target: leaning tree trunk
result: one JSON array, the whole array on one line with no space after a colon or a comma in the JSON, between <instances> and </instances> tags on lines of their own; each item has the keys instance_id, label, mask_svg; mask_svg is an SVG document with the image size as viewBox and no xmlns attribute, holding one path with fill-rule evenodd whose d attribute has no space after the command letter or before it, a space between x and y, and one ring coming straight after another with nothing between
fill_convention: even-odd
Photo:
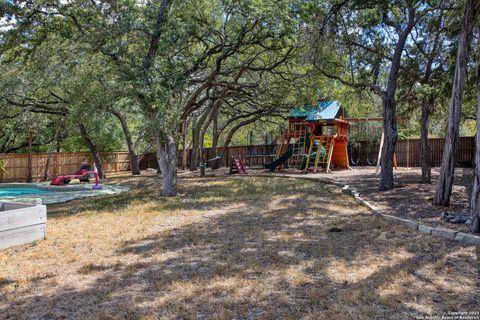
<instances>
[{"instance_id":1,"label":"leaning tree trunk","mask_svg":"<svg viewBox=\"0 0 480 320\"><path fill-rule=\"evenodd\" d=\"M243 121L238 123L238 124L231 128L231 129L228 133L225 139L224 145L223 146L223 150L226 150L231 142L236 132L243 127L249 124L253 123L259 119L260 119L261 115L262 114L259 114L254 117Z\"/></svg>"},{"instance_id":2,"label":"leaning tree trunk","mask_svg":"<svg viewBox=\"0 0 480 320\"><path fill-rule=\"evenodd\" d=\"M480 5L477 0L468 0L465 7L463 23L458 45L456 63L450 103L450 108L448 120L448 124L442 158L442 162L440 170L440 174L433 201L434 205L449 206L454 176L456 146L458 138L462 101L462 97L464 89L471 38L473 28L478 11Z\"/></svg>"},{"instance_id":3,"label":"leaning tree trunk","mask_svg":"<svg viewBox=\"0 0 480 320\"><path fill-rule=\"evenodd\" d=\"M94 160L94 162L98 172L98 177L101 179L105 179L106 177L103 170L103 167L100 155L95 145L89 136L87 131L84 125L83 124L79 124L80 131L83 139L90 151Z\"/></svg>"},{"instance_id":4,"label":"leaning tree trunk","mask_svg":"<svg viewBox=\"0 0 480 320\"><path fill-rule=\"evenodd\" d=\"M120 122L123 131L126 139L129 155L131 167L131 171L132 175L140 175L140 160L138 155L135 150L135 148L130 130L128 126L128 122L126 116L120 112L116 111L111 111L117 118Z\"/></svg>"},{"instance_id":5,"label":"leaning tree trunk","mask_svg":"<svg viewBox=\"0 0 480 320\"><path fill-rule=\"evenodd\" d=\"M429 152L428 134L429 118L430 114L433 109L433 99L429 97L425 97L422 101L422 108L420 132L420 150L420 160L421 166L422 176L421 183L431 183L431 172Z\"/></svg>"},{"instance_id":6,"label":"leaning tree trunk","mask_svg":"<svg viewBox=\"0 0 480 320\"><path fill-rule=\"evenodd\" d=\"M203 130L203 126L206 120L210 110L212 106L212 102L213 101L209 100L209 104L206 109L200 117L194 117L194 120L192 122L192 143L191 156L189 168L191 171L196 170L199 163L199 160L203 161L203 143L204 135L205 131Z\"/></svg>"},{"instance_id":7,"label":"leaning tree trunk","mask_svg":"<svg viewBox=\"0 0 480 320\"><path fill-rule=\"evenodd\" d=\"M475 139L475 152L473 164L473 168L474 180L470 203L471 215L471 221L470 228L472 233L480 233L480 38L477 45L478 49L477 56L476 76L477 94L477 125Z\"/></svg>"},{"instance_id":8,"label":"leaning tree trunk","mask_svg":"<svg viewBox=\"0 0 480 320\"><path fill-rule=\"evenodd\" d=\"M157 133L155 137L157 156L158 163L162 174L163 184L163 191L161 195L171 197L176 196L177 192L177 145L175 139L171 136L167 136L163 143Z\"/></svg>"}]
</instances>

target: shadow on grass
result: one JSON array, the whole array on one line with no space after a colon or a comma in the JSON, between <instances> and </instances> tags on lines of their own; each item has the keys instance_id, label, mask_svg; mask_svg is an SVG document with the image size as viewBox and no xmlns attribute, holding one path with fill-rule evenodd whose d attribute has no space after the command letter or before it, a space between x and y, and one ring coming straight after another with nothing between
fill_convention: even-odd
<instances>
[{"instance_id":1,"label":"shadow on grass","mask_svg":"<svg viewBox=\"0 0 480 320\"><path fill-rule=\"evenodd\" d=\"M150 178L147 182L147 187L136 188L126 193L116 195L99 197L93 200L89 199L76 200L66 204L51 205L47 214L54 216L67 216L84 212L93 211L97 214L120 211L134 204L151 202L156 203L156 210L208 210L213 206L226 206L245 201L259 193L263 193L262 189L265 179L269 180L271 184L268 194L265 194L264 202L269 203L269 197L301 191L306 195L311 194L323 189L323 185L317 182L303 181L299 182L294 180L287 181L281 178L263 178L233 177L234 178L220 180L216 178L188 178L179 180L178 196L174 198L162 197L160 183L157 178ZM136 180L139 178L130 178Z\"/></svg>"},{"instance_id":2,"label":"shadow on grass","mask_svg":"<svg viewBox=\"0 0 480 320\"><path fill-rule=\"evenodd\" d=\"M465 263L454 254L461 246L441 239L428 237L397 225L390 226L386 222L366 213L348 198L333 195L318 187L318 183L269 178L267 186L256 179L219 180L210 180L208 188L199 188L200 183L193 181L181 185L181 195L177 199L157 200L157 210L194 208L207 211L209 206L239 206L201 220L125 243L110 254L122 261L108 266L88 265L77 272L95 275L95 281L83 289L60 287L53 296L27 297L7 311L13 315L23 314L38 318L139 318L144 317L172 319L190 318L211 319L301 318L326 319L354 318L359 319L385 318L398 319L449 311L450 304L444 302L445 297L454 302L459 310L471 310L476 304L475 292L459 289L459 284L442 285L430 274L425 274L425 268L440 265L437 277L448 277L447 269L465 267ZM127 206L138 199L129 194L96 201L96 211L109 211L116 206ZM137 194L147 200L155 197L156 189ZM469 262L472 269L478 268L478 260ZM331 227L338 227L342 232L328 232ZM331 209L333 205L340 206L343 210ZM367 263L373 257L377 259Z\"/></svg>"},{"instance_id":3,"label":"shadow on grass","mask_svg":"<svg viewBox=\"0 0 480 320\"><path fill-rule=\"evenodd\" d=\"M421 174L419 169L406 170L405 167L395 171L395 189L383 192L378 191L379 176L375 174L375 168L369 167L354 167L353 171L339 171L331 175L321 174L311 174L310 178L314 177L326 181L340 183L349 186L358 190L363 198L376 205L399 217L412 219L431 226L447 227L462 232L469 232L468 227L464 225L458 224L453 225L444 221L441 217L442 213L446 210L454 212L463 212L467 211L469 202L472 180L471 169L467 168L457 168L455 175L455 180L450 204L449 208L434 206L432 203L438 177L438 170L434 169L432 172L432 183L428 184L420 183ZM286 172L288 174L293 175L304 176L296 172Z\"/></svg>"}]
</instances>

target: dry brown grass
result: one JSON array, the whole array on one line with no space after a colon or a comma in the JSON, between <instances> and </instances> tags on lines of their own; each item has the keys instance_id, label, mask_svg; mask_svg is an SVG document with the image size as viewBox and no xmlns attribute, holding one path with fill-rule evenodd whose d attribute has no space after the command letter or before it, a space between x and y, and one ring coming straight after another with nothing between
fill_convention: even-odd
<instances>
[{"instance_id":1,"label":"dry brown grass","mask_svg":"<svg viewBox=\"0 0 480 320\"><path fill-rule=\"evenodd\" d=\"M90 199L49 207L48 236L46 240L0 252L0 318L157 319L409 319L415 316L444 313L456 310L479 310L478 295L478 254L474 248L423 235L398 225L393 225L370 214L336 189L313 182L277 178L219 177L204 179L189 178L180 180L180 195L173 199L158 197L160 180L155 177L128 178L113 181L126 183L135 188L130 193L98 199ZM328 232L331 227L341 228L343 232Z\"/></svg>"}]
</instances>

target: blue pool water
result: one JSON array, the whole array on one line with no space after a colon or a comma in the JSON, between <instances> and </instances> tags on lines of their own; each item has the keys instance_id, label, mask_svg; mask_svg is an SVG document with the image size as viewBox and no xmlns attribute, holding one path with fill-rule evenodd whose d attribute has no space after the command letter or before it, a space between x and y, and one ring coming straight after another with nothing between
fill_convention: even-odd
<instances>
[{"instance_id":1,"label":"blue pool water","mask_svg":"<svg viewBox=\"0 0 480 320\"><path fill-rule=\"evenodd\" d=\"M35 188L0 188L0 197L13 196L29 195L42 194L46 194L51 193L51 192Z\"/></svg>"}]
</instances>

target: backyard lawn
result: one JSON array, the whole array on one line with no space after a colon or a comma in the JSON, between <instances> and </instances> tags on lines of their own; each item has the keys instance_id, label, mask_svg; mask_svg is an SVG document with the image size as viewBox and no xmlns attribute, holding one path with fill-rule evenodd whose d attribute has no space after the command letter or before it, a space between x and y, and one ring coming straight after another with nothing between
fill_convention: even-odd
<instances>
[{"instance_id":1,"label":"backyard lawn","mask_svg":"<svg viewBox=\"0 0 480 320\"><path fill-rule=\"evenodd\" d=\"M66 204L49 206L47 240L0 251L0 318L71 319L321 319L408 319L418 316L460 311L480 310L478 248L425 235L374 216L342 193L338 187L321 184L317 182L282 178L239 177L183 178L179 181L179 196L174 198L160 198L161 179L153 175L138 177L125 176L109 179L109 183L128 185L133 189L128 193L96 199L77 200Z\"/></svg>"}]
</instances>

